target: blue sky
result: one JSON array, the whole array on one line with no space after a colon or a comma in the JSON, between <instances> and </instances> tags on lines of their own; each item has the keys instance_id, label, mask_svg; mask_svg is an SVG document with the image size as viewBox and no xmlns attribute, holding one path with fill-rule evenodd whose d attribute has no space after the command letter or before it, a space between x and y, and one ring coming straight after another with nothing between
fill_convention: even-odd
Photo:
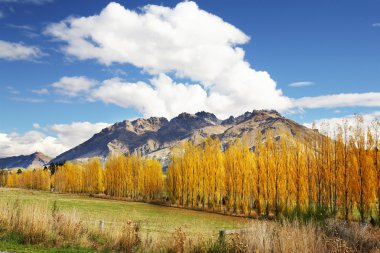
<instances>
[{"instance_id":1,"label":"blue sky","mask_svg":"<svg viewBox=\"0 0 380 253\"><path fill-rule=\"evenodd\" d=\"M356 1L279 1L195 1L197 5L183 4L181 9L175 7L182 1L120 1L108 8L109 1L37 0L0 0L0 104L2 119L0 123L0 157L46 149L53 155L73 146L108 124L142 116L161 116L174 117L179 111L207 110L215 113L222 118L232 114L237 115L247 110L273 107L287 116L301 123L309 123L315 120L344 117L356 113L378 115L380 100L380 0ZM98 18L92 23L80 24L76 30L72 27L82 18L87 19L94 15ZM168 23L175 28L167 33L156 36L156 32ZM158 15L153 8L142 7L148 5L168 7ZM230 82L221 72L223 68L232 69ZM215 43L217 50L203 50L204 45L209 46ZM157 20L146 23L147 13L153 15ZM100 14L104 8L119 15ZM133 28L133 14L140 15ZM106 45L100 50L93 50L91 46ZM185 43L188 47L176 44L177 39ZM132 24L118 27L123 21ZM68 133L78 127L76 135ZM157 92L158 87L164 87L162 93ZM177 55L171 59L169 51ZM187 22L181 20L186 13Z\"/></svg>"}]
</instances>

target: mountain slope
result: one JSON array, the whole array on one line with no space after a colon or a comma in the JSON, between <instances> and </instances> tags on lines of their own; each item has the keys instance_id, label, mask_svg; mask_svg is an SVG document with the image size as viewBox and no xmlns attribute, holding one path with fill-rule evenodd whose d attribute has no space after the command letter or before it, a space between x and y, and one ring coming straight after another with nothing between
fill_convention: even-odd
<instances>
[{"instance_id":1,"label":"mountain slope","mask_svg":"<svg viewBox=\"0 0 380 253\"><path fill-rule=\"evenodd\" d=\"M132 121L123 121L104 129L85 142L74 148L56 157L50 163L58 163L71 160L79 160L97 156L104 158L111 152L120 152L126 154L132 152L139 152L143 155L150 157L159 159L162 163L166 164L170 153L170 148L182 141L190 139L198 143L207 136L218 136L224 145L237 138L246 139L251 147L259 130L264 134L269 128L279 138L286 133L301 138L315 133L314 131L303 126L291 120L285 118L275 111L261 110L255 110L236 117L231 117L223 121L219 119L213 114L205 112L201 112L194 114L183 113L169 121L165 118L160 118L154 117L146 119L139 119Z\"/></svg>"},{"instance_id":2,"label":"mountain slope","mask_svg":"<svg viewBox=\"0 0 380 253\"><path fill-rule=\"evenodd\" d=\"M43 167L48 164L51 160L52 158L43 154L44 153L38 152L36 152L30 155L26 155L16 156L4 158L0 158L0 169L17 168L17 167L26 168L38 168Z\"/></svg>"}]
</instances>

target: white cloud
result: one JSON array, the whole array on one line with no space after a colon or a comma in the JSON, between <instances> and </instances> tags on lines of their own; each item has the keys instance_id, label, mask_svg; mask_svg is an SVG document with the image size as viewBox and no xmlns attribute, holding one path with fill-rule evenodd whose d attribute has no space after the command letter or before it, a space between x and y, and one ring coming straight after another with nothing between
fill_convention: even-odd
<instances>
[{"instance_id":1,"label":"white cloud","mask_svg":"<svg viewBox=\"0 0 380 253\"><path fill-rule=\"evenodd\" d=\"M20 25L12 24L8 24L9 27L23 31L23 34L28 37L33 39L34 38L39 37L40 35L39 33L35 31L35 30L32 26L26 25Z\"/></svg>"},{"instance_id":2,"label":"white cloud","mask_svg":"<svg viewBox=\"0 0 380 253\"><path fill-rule=\"evenodd\" d=\"M40 129L41 128L39 123L33 123L33 128L36 129Z\"/></svg>"},{"instance_id":3,"label":"white cloud","mask_svg":"<svg viewBox=\"0 0 380 253\"><path fill-rule=\"evenodd\" d=\"M47 100L39 98L23 97L16 97L12 98L12 100L18 102L35 103L42 103L46 101Z\"/></svg>"},{"instance_id":4,"label":"white cloud","mask_svg":"<svg viewBox=\"0 0 380 253\"><path fill-rule=\"evenodd\" d=\"M221 118L226 118L232 114L237 115L242 113L241 106L232 96L224 95L218 93L212 92L207 93L200 84L192 84L176 83L168 76L161 73L158 77L151 79L149 84L143 82L129 83L117 78L106 80L97 88L92 90L89 96L90 100L100 100L106 103L111 103L125 108L132 107L136 109L146 117L155 116L162 116L171 118L183 112L195 113L203 110L213 112ZM245 101L239 101L240 103Z\"/></svg>"},{"instance_id":5,"label":"white cloud","mask_svg":"<svg viewBox=\"0 0 380 253\"><path fill-rule=\"evenodd\" d=\"M52 84L50 85L55 88L56 88L56 91L62 94L73 97L86 92L96 85L97 81L89 79L83 76L77 76L71 77L63 76L59 81Z\"/></svg>"},{"instance_id":6,"label":"white cloud","mask_svg":"<svg viewBox=\"0 0 380 253\"><path fill-rule=\"evenodd\" d=\"M40 95L44 95L49 94L49 90L47 88L43 88L41 89L31 89L30 91L33 93Z\"/></svg>"},{"instance_id":7,"label":"white cloud","mask_svg":"<svg viewBox=\"0 0 380 253\"><path fill-rule=\"evenodd\" d=\"M56 137L46 136L40 132L36 131L30 131L21 135L17 133L10 133L8 134L4 133L0 133L0 157L16 156L21 155L28 155L34 152L39 151L51 156L53 156L64 151L66 147L59 143Z\"/></svg>"},{"instance_id":8,"label":"white cloud","mask_svg":"<svg viewBox=\"0 0 380 253\"><path fill-rule=\"evenodd\" d=\"M19 89L18 91L15 87L11 86L6 86L6 88L10 94L16 95L20 94Z\"/></svg>"},{"instance_id":9,"label":"white cloud","mask_svg":"<svg viewBox=\"0 0 380 253\"><path fill-rule=\"evenodd\" d=\"M328 95L313 97L304 97L297 99L293 99L293 107L310 108L330 108L355 106L372 107L380 107L380 92L369 92L367 93L347 93Z\"/></svg>"},{"instance_id":10,"label":"white cloud","mask_svg":"<svg viewBox=\"0 0 380 253\"><path fill-rule=\"evenodd\" d=\"M81 60L90 59L96 59L101 63L107 65L114 63L130 63L155 76L155 79L162 79L162 73L172 73L177 77L187 78L200 85L190 86L189 90L197 89L196 101L204 99L204 94L208 94L207 104L215 104L209 107L219 116L236 115L244 111L256 108L268 108L282 110L287 109L290 105L290 100L282 94L267 72L254 70L244 58L244 50L237 46L249 42L249 37L235 27L216 16L199 9L195 2L181 2L173 9L161 6L147 5L139 12L127 9L116 3L111 3L98 15L76 18L71 17L59 23L49 25L45 32L57 39L65 42L64 52ZM168 97L173 98L177 90L188 89L180 83L172 82ZM118 98L118 104L129 105L132 98L127 97L122 101ZM174 108L170 101L162 101L164 97L160 95L160 99L168 108ZM129 85L129 89L143 89L144 85L140 83L133 86ZM144 109L150 101L146 102L140 109L146 115L151 114ZM184 111L188 108L179 104L178 111ZM115 100L115 96L111 99L99 94L105 100ZM173 116L169 109L165 112Z\"/></svg>"},{"instance_id":11,"label":"white cloud","mask_svg":"<svg viewBox=\"0 0 380 253\"><path fill-rule=\"evenodd\" d=\"M32 46L28 46L21 43L16 43L0 40L0 59L9 60L31 60L42 57L43 54L39 48Z\"/></svg>"},{"instance_id":12,"label":"white cloud","mask_svg":"<svg viewBox=\"0 0 380 253\"><path fill-rule=\"evenodd\" d=\"M372 26L375 27L380 27L380 23L373 23Z\"/></svg>"},{"instance_id":13,"label":"white cloud","mask_svg":"<svg viewBox=\"0 0 380 253\"><path fill-rule=\"evenodd\" d=\"M97 123L83 122L74 122L70 124L55 124L47 127L47 129L53 132L57 135L57 138L61 144L67 147L71 148L80 144L87 140L91 137L96 133L100 132L104 128L110 126L110 124L101 122Z\"/></svg>"},{"instance_id":14,"label":"white cloud","mask_svg":"<svg viewBox=\"0 0 380 253\"><path fill-rule=\"evenodd\" d=\"M314 82L308 81L304 81L300 82L296 82L289 84L289 87L302 87L314 85Z\"/></svg>"},{"instance_id":15,"label":"white cloud","mask_svg":"<svg viewBox=\"0 0 380 253\"><path fill-rule=\"evenodd\" d=\"M20 25L12 24L8 24L9 27L22 30L32 31L34 30L31 26L27 25Z\"/></svg>"},{"instance_id":16,"label":"white cloud","mask_svg":"<svg viewBox=\"0 0 380 253\"><path fill-rule=\"evenodd\" d=\"M208 108L208 103L210 98L200 85L192 85L188 84L176 83L169 77L163 74L162 73L159 77L152 79L150 85L144 82L130 83L124 82L120 79L116 78L104 81L100 87L92 91L91 98L96 100L100 100L106 103L112 103L126 108L131 107L135 108L146 117L153 116L164 116L170 118L179 114L184 111L194 113L205 109L212 110L212 108Z\"/></svg>"},{"instance_id":17,"label":"white cloud","mask_svg":"<svg viewBox=\"0 0 380 253\"><path fill-rule=\"evenodd\" d=\"M151 82L129 82L118 79L105 80L99 87L95 87L95 82L82 88L81 84L73 83L69 85L61 81L54 84L69 96L85 95L94 100L99 100L125 107L134 107L145 116L165 116L171 118L181 112L194 112L198 110L206 110L214 113L221 118L240 114L245 111L255 109L275 109L283 111L299 108L327 108L349 106L380 106L380 93L339 94L315 97L305 97L298 99L291 99L283 95L267 72L254 70L244 58L245 51L239 46L249 42L249 37L237 28L214 15L202 10L192 1L178 3L174 8L152 5L148 5L137 11L126 9L118 3L110 3L97 15L86 17L70 17L58 23L51 24L46 28L45 33L64 43L62 50L67 54L81 60L94 59L107 66L117 63L137 66L153 76ZM290 87L300 87L314 84L309 81L292 83ZM186 83L177 80L180 78L191 80Z\"/></svg>"},{"instance_id":18,"label":"white cloud","mask_svg":"<svg viewBox=\"0 0 380 253\"><path fill-rule=\"evenodd\" d=\"M337 133L333 131L337 129L338 126L343 126L344 122L346 122L349 128L350 127L355 127L356 123L355 115L350 114L352 115L348 115L341 117L325 118L317 120L316 120L312 123L306 123L303 125L310 128L314 125L315 128L324 133L329 133L331 137L332 135L334 138L334 134L336 134ZM372 122L376 119L380 120L380 111L376 111L366 114L361 114L363 117L363 121L362 126L365 130L369 127L371 126Z\"/></svg>"},{"instance_id":19,"label":"white cloud","mask_svg":"<svg viewBox=\"0 0 380 253\"><path fill-rule=\"evenodd\" d=\"M41 5L46 3L50 3L54 1L55 0L0 0L0 3L9 3L26 4L30 4Z\"/></svg>"},{"instance_id":20,"label":"white cloud","mask_svg":"<svg viewBox=\"0 0 380 253\"><path fill-rule=\"evenodd\" d=\"M119 76L117 77L123 76L124 76L124 77L128 75L126 71L122 69L118 68L103 68L102 71L106 72L114 76Z\"/></svg>"},{"instance_id":21,"label":"white cloud","mask_svg":"<svg viewBox=\"0 0 380 253\"><path fill-rule=\"evenodd\" d=\"M46 127L47 131L52 132L51 136L37 130L30 131L24 134L12 133L0 133L0 157L16 156L22 154L27 155L37 151L42 152L52 157L54 157L83 142L102 129L110 125L106 123L75 122L70 124L57 124Z\"/></svg>"},{"instance_id":22,"label":"white cloud","mask_svg":"<svg viewBox=\"0 0 380 253\"><path fill-rule=\"evenodd\" d=\"M199 111L203 110L215 113L219 118L226 118L231 115L240 115L243 111L241 106L244 101L240 98L235 98L231 95L223 95L212 90L206 91L201 84L193 84L176 82L166 74L160 74L151 79L149 83L143 82L129 82L116 78L105 80L97 85L93 85L84 89L82 93L88 100L93 101L99 100L104 102L114 104L126 108L132 107L141 113L144 117L157 116L162 116L171 118L183 112L195 113ZM380 106L380 93L375 93L370 93L337 94L313 97L305 97L291 100L292 103L286 112L290 112L295 109L314 108L331 108L353 106L373 107ZM253 109L248 107L247 101L247 110ZM336 113L341 112L336 109ZM88 78L82 77L86 80Z\"/></svg>"}]
</instances>

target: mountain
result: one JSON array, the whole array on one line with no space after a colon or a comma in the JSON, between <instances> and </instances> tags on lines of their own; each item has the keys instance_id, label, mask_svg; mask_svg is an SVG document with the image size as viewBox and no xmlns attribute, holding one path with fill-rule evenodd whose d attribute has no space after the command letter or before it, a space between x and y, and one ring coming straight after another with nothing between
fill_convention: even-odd
<instances>
[{"instance_id":1,"label":"mountain","mask_svg":"<svg viewBox=\"0 0 380 253\"><path fill-rule=\"evenodd\" d=\"M165 166L168 162L171 147L182 141L190 139L197 143L206 137L211 136L218 136L224 145L226 145L237 138L243 139L253 148L256 135L260 130L263 134L270 129L277 139L286 134L301 138L315 134L314 131L284 117L276 111L272 110L253 110L237 117L232 116L225 120L218 119L214 114L206 112L199 112L195 114L182 113L169 121L165 118L153 117L146 119L139 119L132 121L127 120L113 125L104 129L85 142L67 151L53 159L50 163L60 163L66 161L77 160L81 160L96 156L104 158L111 152L120 152L126 154L132 152L139 152L143 155L160 160Z\"/></svg>"},{"instance_id":2,"label":"mountain","mask_svg":"<svg viewBox=\"0 0 380 253\"><path fill-rule=\"evenodd\" d=\"M24 168L38 168L43 167L49 163L52 159L51 157L47 156L40 152L36 152L30 155L26 155L16 156L4 158L0 158L0 169L17 168L17 167Z\"/></svg>"}]
</instances>

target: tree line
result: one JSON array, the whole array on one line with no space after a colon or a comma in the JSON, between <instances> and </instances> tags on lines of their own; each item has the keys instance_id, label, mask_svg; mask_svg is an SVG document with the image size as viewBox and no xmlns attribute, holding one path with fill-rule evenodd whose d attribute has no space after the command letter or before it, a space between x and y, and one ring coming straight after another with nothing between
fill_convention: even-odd
<instances>
[{"instance_id":1,"label":"tree line","mask_svg":"<svg viewBox=\"0 0 380 253\"><path fill-rule=\"evenodd\" d=\"M225 146L216 138L208 138L197 146L189 140L172 149L170 160L165 179L158 160L147 159L137 155L125 155L114 154L107 158L103 168L98 157L83 163L74 163L68 162L61 166L51 176L49 170L26 170L21 173L0 174L0 186L18 187L42 190L53 189L58 192L79 193L99 193L136 200L158 200L189 208L198 208L243 215L276 216L305 213L316 215L322 212L348 220L357 217L362 221L374 217L379 217L380 209L380 125L377 120L368 129L364 127L363 117L357 116L353 127L346 121L331 131L326 131L323 135L316 132L303 136L299 133L276 133L269 129L255 134L255 146L251 148L242 140L237 140Z\"/></svg>"},{"instance_id":2,"label":"tree line","mask_svg":"<svg viewBox=\"0 0 380 253\"><path fill-rule=\"evenodd\" d=\"M374 122L368 130L364 126L363 117L357 115L354 125L350 127L346 120L333 131L326 131L324 135L317 133L306 135L288 133L276 134L268 128L264 133L257 131L255 145L252 150L241 139L231 143L222 153L220 140L210 138L200 145L187 142L172 152L171 162L168 168L166 182L166 191L171 202L185 207L199 207L237 214L265 216L273 215L277 217L281 215L288 215L292 213L318 215L322 213L337 216L344 219L359 218L362 222L370 218L379 217L380 209L380 164L379 139L380 133L379 122Z\"/></svg>"},{"instance_id":3,"label":"tree line","mask_svg":"<svg viewBox=\"0 0 380 253\"><path fill-rule=\"evenodd\" d=\"M10 172L0 171L0 186L5 186L15 188L21 188L41 190L53 190L57 192L70 193L105 194L116 197L122 197L137 200L156 200L162 197L164 182L161 165L157 160L147 159L137 155L128 155L114 154L107 158L104 169L99 158L92 158L85 162L67 162L53 170L53 174L48 168L42 169L33 169L19 170L16 172Z\"/></svg>"}]
</instances>

